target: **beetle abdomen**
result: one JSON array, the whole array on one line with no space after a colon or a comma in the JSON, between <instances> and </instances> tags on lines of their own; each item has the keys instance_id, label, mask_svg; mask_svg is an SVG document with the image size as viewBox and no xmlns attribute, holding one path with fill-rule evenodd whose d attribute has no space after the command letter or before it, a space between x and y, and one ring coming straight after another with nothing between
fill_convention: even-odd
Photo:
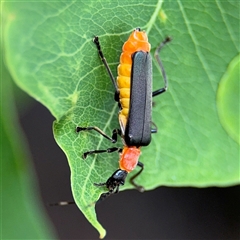
<instances>
[{"instance_id":1,"label":"beetle abdomen","mask_svg":"<svg viewBox=\"0 0 240 240\"><path fill-rule=\"evenodd\" d=\"M130 97L131 77L132 60L132 56L135 52L139 51L150 52L151 45L148 41L148 38L146 33L138 28L137 28L130 36L126 42L124 44L122 48L122 53L120 57L120 63L118 67L118 72L117 83L119 91L119 96L121 107L122 108L119 113L119 120L122 131L124 133L125 129L127 123L129 110Z\"/></svg>"}]
</instances>

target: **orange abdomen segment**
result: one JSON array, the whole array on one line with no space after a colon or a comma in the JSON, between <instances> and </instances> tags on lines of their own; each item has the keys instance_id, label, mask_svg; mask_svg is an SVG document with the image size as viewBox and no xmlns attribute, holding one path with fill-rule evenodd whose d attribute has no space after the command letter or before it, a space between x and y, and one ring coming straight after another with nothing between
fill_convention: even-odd
<instances>
[{"instance_id":1,"label":"orange abdomen segment","mask_svg":"<svg viewBox=\"0 0 240 240\"><path fill-rule=\"evenodd\" d=\"M141 51L150 52L150 49L151 45L149 44L147 34L143 31L139 31L139 29L135 29L133 33L131 34L129 38L124 44L122 48L122 53L120 57L120 63L118 66L118 72L117 83L120 95L119 96L122 109L119 113L119 122L122 130L124 133L125 128L128 118L129 105L130 99L131 75L132 61L132 54L138 51Z\"/></svg>"},{"instance_id":2,"label":"orange abdomen segment","mask_svg":"<svg viewBox=\"0 0 240 240\"><path fill-rule=\"evenodd\" d=\"M119 163L120 169L124 170L128 172L130 172L134 170L138 162L139 157L141 152L139 148L135 147L124 147L122 153L121 152Z\"/></svg>"}]
</instances>

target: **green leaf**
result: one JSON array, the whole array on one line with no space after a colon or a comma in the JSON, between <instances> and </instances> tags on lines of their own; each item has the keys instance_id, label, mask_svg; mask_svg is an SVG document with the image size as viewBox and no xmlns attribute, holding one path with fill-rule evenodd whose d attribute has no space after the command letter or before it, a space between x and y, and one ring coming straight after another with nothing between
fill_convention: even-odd
<instances>
[{"instance_id":1,"label":"green leaf","mask_svg":"<svg viewBox=\"0 0 240 240\"><path fill-rule=\"evenodd\" d=\"M38 194L36 190L36 185L34 177L34 172L31 166L25 142L18 124L13 93L13 88L11 79L2 61L1 62L1 109L0 120L1 142L1 162L0 177L1 181L0 188L1 195L0 202L1 209L0 230L0 239L53 239L54 235L51 229L51 225L44 213L43 208L40 203L38 198Z\"/></svg>"},{"instance_id":2,"label":"green leaf","mask_svg":"<svg viewBox=\"0 0 240 240\"><path fill-rule=\"evenodd\" d=\"M84 162L80 156L86 151L96 149L105 149L114 146L96 132L82 132L76 135L75 126L97 126L109 135L113 129L119 126L117 118L118 106L113 100L114 89L106 71L99 58L92 40L93 35L99 35L102 48L115 77L122 45L136 26L140 27L148 33L153 53L157 46L168 35L174 39L160 54L169 79L169 91L161 96L154 99L153 120L158 127L158 134L153 134L151 146L142 149L141 162L145 163L145 171L137 178L137 183L141 184L148 190L162 185L173 186L227 186L239 183L239 145L226 133L219 120L216 103L216 96L220 80L226 70L229 63L239 52L239 1L226 1L222 2L208 1L191 2L187 1L147 1L102 1L54 2L8 3L4 5L7 22L4 33L7 63L12 75L19 86L47 107L55 117L54 134L57 142L67 156L71 171L72 191L77 204L87 218L98 230L102 238L106 232L97 221L94 208L90 204L96 201L105 189L95 187L93 183L104 182L118 167L118 153L89 156ZM154 89L160 88L163 84L160 72L154 59L153 80ZM128 181L122 189L133 188ZM121 146L120 140L117 146Z\"/></svg>"},{"instance_id":3,"label":"green leaf","mask_svg":"<svg viewBox=\"0 0 240 240\"><path fill-rule=\"evenodd\" d=\"M231 137L240 145L239 132L239 101L240 97L239 86L240 61L240 55L237 55L230 63L228 68L221 81L219 85L217 96L217 103L219 115L221 121L224 128Z\"/></svg>"}]
</instances>

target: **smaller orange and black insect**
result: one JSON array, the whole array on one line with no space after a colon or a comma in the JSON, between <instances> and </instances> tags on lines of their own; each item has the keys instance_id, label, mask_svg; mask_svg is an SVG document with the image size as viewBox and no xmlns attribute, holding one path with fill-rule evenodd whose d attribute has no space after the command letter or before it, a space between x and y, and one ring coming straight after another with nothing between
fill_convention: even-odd
<instances>
[{"instance_id":1,"label":"smaller orange and black insect","mask_svg":"<svg viewBox=\"0 0 240 240\"><path fill-rule=\"evenodd\" d=\"M107 186L108 192L102 194L98 201L100 201L113 194L118 193L120 185L124 185L128 173L134 170L137 165L141 168L135 175L130 178L130 183L134 186L141 192L145 191L143 187L136 184L134 180L144 170L144 164L138 161L141 152L140 149L143 146L147 146L151 141L151 134L157 132L157 126L151 121L152 109L152 98L165 92L168 87L168 81L161 61L159 57L159 53L163 46L171 40L168 36L158 47L155 52L155 57L161 70L163 77L165 86L153 92L152 91L152 61L150 53L150 44L146 33L139 28L136 28L122 47L122 53L120 57L120 63L118 67L118 76L116 81L101 50L99 39L96 35L93 40L98 50L99 55L108 72L115 89L115 101L117 101L119 106L119 119L120 129L114 129L112 133L112 137L110 137L97 127L93 126L89 127L77 127L76 132L94 130L113 143L117 142L117 135L120 135L124 146L121 148L114 147L103 150L93 150L83 153L84 160L89 154L111 153L116 151L120 153L119 167L105 183L95 183L96 186Z\"/></svg>"}]
</instances>

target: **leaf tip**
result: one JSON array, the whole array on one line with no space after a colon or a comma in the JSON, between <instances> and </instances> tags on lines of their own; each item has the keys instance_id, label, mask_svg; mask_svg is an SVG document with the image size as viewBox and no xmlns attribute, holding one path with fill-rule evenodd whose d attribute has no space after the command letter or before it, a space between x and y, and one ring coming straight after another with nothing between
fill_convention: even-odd
<instances>
[{"instance_id":1,"label":"leaf tip","mask_svg":"<svg viewBox=\"0 0 240 240\"><path fill-rule=\"evenodd\" d=\"M99 230L100 235L99 236L100 239L103 239L106 235L106 230L102 228L100 232Z\"/></svg>"}]
</instances>

